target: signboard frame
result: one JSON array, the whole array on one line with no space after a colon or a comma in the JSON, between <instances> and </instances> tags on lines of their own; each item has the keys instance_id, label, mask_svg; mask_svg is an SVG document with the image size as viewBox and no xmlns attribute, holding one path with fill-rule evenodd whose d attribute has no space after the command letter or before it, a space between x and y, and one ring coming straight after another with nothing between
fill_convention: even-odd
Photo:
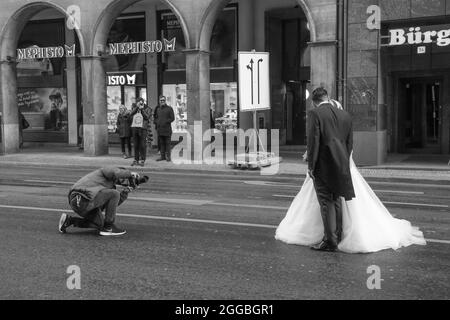
<instances>
[{"instance_id":1,"label":"signboard frame","mask_svg":"<svg viewBox=\"0 0 450 320\"><path fill-rule=\"evenodd\" d=\"M270 94L271 90L270 77L270 52L243 51L238 51L238 63L239 107L240 112L253 112L265 110L271 110L271 103ZM249 85L244 85L244 83L248 83L248 74L244 75L245 72L250 72L250 90L247 90ZM262 74L261 75L260 62L265 62Z\"/></svg>"}]
</instances>

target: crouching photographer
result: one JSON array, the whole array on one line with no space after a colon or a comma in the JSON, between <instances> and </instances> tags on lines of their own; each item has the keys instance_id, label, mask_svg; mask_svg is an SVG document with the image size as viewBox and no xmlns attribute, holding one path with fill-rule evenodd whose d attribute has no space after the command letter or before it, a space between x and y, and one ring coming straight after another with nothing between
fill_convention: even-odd
<instances>
[{"instance_id":1,"label":"crouching photographer","mask_svg":"<svg viewBox=\"0 0 450 320\"><path fill-rule=\"evenodd\" d=\"M70 190L68 197L69 203L73 211L81 217L73 217L63 213L60 218L59 229L60 233L66 233L66 229L71 226L78 228L93 228L98 230L100 235L105 236L116 236L125 234L127 232L115 226L115 220L117 207L121 205L128 197L128 193L137 188L140 184L149 181L147 176L142 177L138 174L125 169L126 168L106 167L94 171L86 175L76 182ZM120 185L125 188L120 192L116 189L116 185ZM104 216L101 211L105 212Z\"/></svg>"}]
</instances>

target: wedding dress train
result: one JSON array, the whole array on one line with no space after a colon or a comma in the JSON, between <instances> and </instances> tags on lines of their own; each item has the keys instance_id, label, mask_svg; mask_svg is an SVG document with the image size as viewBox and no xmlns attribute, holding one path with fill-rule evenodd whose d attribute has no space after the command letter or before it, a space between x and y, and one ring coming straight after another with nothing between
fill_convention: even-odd
<instances>
[{"instance_id":1,"label":"wedding dress train","mask_svg":"<svg viewBox=\"0 0 450 320\"><path fill-rule=\"evenodd\" d=\"M342 211L343 231L342 240L339 244L338 250L349 253L363 253L374 252L390 248L394 250L414 244L422 245L426 244L423 234L418 228L412 226L410 221L394 218L378 198L362 176L351 158L350 160L351 175L356 197L352 200L347 202L342 198ZM308 175L300 191L293 201L285 217L277 228L275 238L289 244L303 245L308 246L319 243L323 239L324 231L319 205L312 180Z\"/></svg>"}]
</instances>

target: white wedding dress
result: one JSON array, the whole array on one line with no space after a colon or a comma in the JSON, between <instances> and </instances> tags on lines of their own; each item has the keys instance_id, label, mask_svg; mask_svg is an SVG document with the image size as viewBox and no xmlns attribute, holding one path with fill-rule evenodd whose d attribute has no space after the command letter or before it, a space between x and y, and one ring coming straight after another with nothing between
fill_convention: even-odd
<instances>
[{"instance_id":1,"label":"white wedding dress","mask_svg":"<svg viewBox=\"0 0 450 320\"><path fill-rule=\"evenodd\" d=\"M390 248L394 250L414 244L422 245L426 244L423 234L418 228L412 226L409 221L393 218L359 172L351 157L350 159L351 175L356 197L347 203L342 197L342 215L343 231L342 240L338 246L338 250L349 253L363 253L374 252ZM285 217L277 228L275 239L291 244L310 246L321 242L324 235L324 229L321 217L320 210L312 179L308 175L300 191L292 203Z\"/></svg>"}]
</instances>

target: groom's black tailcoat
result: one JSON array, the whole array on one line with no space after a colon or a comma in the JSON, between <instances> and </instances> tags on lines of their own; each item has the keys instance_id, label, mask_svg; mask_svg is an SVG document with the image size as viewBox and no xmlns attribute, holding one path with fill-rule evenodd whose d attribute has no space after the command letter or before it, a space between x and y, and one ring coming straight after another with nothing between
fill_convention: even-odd
<instances>
[{"instance_id":1,"label":"groom's black tailcoat","mask_svg":"<svg viewBox=\"0 0 450 320\"><path fill-rule=\"evenodd\" d=\"M320 180L336 197L341 196L350 201L355 195L351 178L349 158L353 148L353 138L352 121L351 117L346 111L338 109L329 103L325 103L311 110L308 114L308 139L307 143L308 155L308 168L313 174L315 178Z\"/></svg>"}]
</instances>

